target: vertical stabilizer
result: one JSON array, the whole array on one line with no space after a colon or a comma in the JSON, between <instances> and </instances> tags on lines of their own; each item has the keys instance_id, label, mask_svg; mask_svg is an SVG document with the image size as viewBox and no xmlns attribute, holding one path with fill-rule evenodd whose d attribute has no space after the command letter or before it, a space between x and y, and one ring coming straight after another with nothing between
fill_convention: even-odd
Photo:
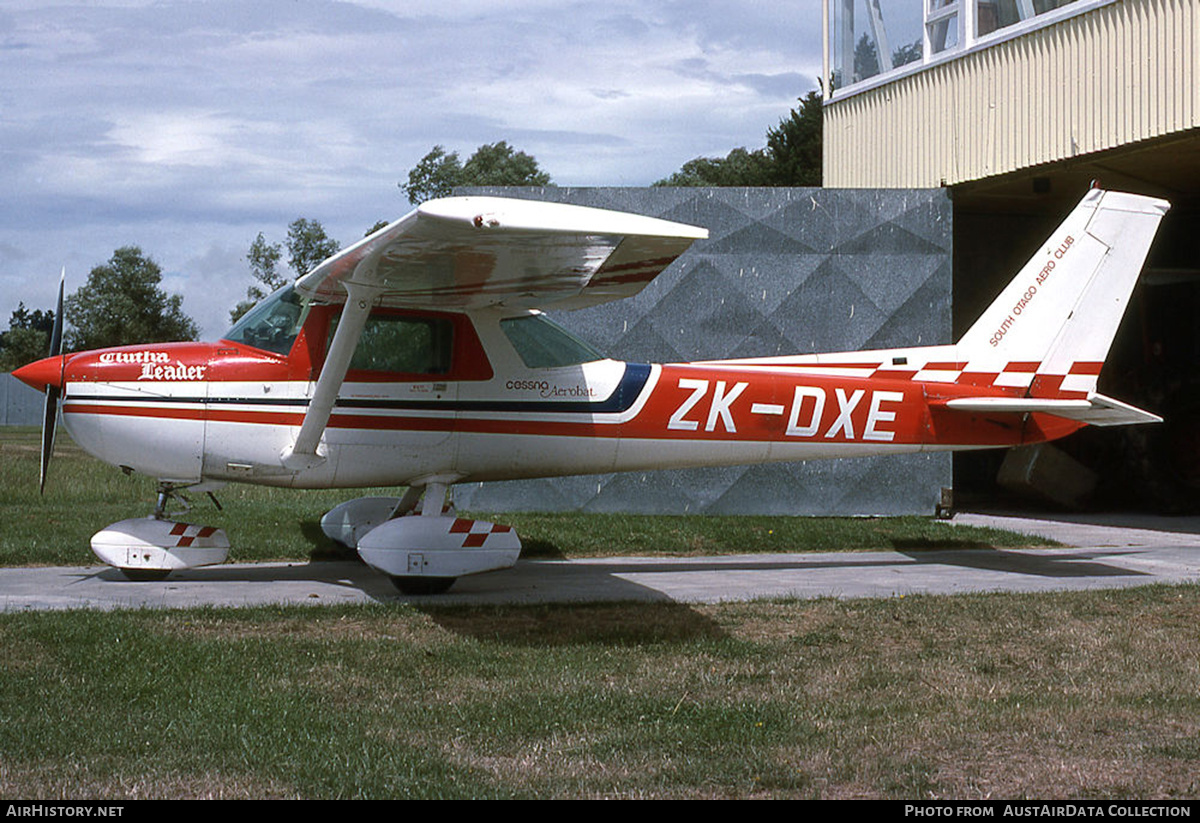
<instances>
[{"instance_id":1,"label":"vertical stabilizer","mask_svg":"<svg viewBox=\"0 0 1200 823\"><path fill-rule=\"evenodd\" d=\"M957 344L958 358L966 362L968 371L998 374L997 385L1021 385L1027 383L1030 397L1082 397L1095 390L1098 377L1161 219L1170 206L1166 201L1138 195L1092 189Z\"/></svg>"}]
</instances>

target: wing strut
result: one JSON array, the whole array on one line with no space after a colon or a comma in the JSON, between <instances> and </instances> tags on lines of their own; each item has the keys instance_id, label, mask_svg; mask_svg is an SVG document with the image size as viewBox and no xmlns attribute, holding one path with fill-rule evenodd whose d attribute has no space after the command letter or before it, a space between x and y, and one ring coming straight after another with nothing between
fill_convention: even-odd
<instances>
[{"instance_id":1,"label":"wing strut","mask_svg":"<svg viewBox=\"0 0 1200 823\"><path fill-rule=\"evenodd\" d=\"M282 461L287 468L297 471L316 466L325 460L325 454L319 452L320 440L326 428L358 342L379 290L377 286L344 280L347 296L343 311L295 443L281 455Z\"/></svg>"}]
</instances>

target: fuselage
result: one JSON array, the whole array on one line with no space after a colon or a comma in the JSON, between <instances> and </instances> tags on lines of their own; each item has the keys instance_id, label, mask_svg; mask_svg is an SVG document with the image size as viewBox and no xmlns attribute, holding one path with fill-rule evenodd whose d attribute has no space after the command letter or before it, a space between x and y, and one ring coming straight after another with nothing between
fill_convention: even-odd
<instances>
[{"instance_id":1,"label":"fuselage","mask_svg":"<svg viewBox=\"0 0 1200 823\"><path fill-rule=\"evenodd\" d=\"M967 414L944 406L951 398L1023 395L1035 375L1021 364L987 374L969 372L950 346L760 359L653 365L602 359L562 336L536 312L449 312L377 310L340 392L314 465L298 469L281 462L302 424L338 313L335 306L311 306L297 319L294 332L272 341L236 328L220 343L150 344L67 355L63 369L63 420L74 440L98 458L172 483L241 482L308 488L391 486L781 461L1014 445L1062 437L1082 424L1045 414Z\"/></svg>"}]
</instances>

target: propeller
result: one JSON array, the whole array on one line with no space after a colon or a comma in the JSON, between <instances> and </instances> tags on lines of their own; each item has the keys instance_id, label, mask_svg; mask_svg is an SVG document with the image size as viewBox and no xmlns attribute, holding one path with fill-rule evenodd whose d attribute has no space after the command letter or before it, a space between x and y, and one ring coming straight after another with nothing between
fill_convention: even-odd
<instances>
[{"instance_id":1,"label":"propeller","mask_svg":"<svg viewBox=\"0 0 1200 823\"><path fill-rule=\"evenodd\" d=\"M62 382L61 374L65 360L62 356L63 315L65 267L61 276L56 308L50 342L49 357L59 357L60 378L56 384L46 384L41 446L40 479L40 493L44 494L44 490L48 467L53 450Z\"/></svg>"}]
</instances>

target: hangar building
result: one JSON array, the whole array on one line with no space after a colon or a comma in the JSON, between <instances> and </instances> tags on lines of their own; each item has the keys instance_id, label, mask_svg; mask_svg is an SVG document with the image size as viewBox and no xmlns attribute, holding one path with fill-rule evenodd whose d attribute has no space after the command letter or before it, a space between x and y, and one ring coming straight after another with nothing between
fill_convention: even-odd
<instances>
[{"instance_id":1,"label":"hangar building","mask_svg":"<svg viewBox=\"0 0 1200 823\"><path fill-rule=\"evenodd\" d=\"M951 196L953 219L953 327L957 338L1095 179L1104 187L1163 197L1172 203L1101 381L1101 390L1164 416L1163 426L1081 432L1042 456L1051 485L1078 483L1081 496L1103 507L1138 505L1160 511L1194 510L1200 502L1200 76L1200 4L1195 0L824 0L824 186L835 188L945 188ZM956 455L953 479L958 500L1003 491L1004 454ZM1052 468L1060 457L1070 469L1063 475Z\"/></svg>"}]
</instances>

